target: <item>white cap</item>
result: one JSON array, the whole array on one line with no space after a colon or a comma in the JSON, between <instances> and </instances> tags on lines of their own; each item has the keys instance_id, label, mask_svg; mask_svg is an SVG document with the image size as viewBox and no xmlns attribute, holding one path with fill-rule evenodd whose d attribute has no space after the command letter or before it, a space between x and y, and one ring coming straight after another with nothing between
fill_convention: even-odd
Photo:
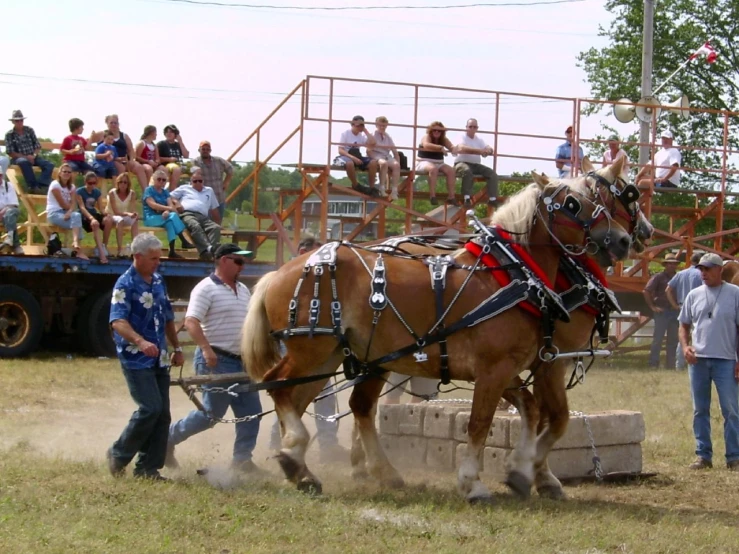
<instances>
[{"instance_id":1,"label":"white cap","mask_svg":"<svg viewBox=\"0 0 739 554\"><path fill-rule=\"evenodd\" d=\"M668 129L664 131L663 131L660 136L663 138L667 138L672 139L674 138L673 133Z\"/></svg>"}]
</instances>

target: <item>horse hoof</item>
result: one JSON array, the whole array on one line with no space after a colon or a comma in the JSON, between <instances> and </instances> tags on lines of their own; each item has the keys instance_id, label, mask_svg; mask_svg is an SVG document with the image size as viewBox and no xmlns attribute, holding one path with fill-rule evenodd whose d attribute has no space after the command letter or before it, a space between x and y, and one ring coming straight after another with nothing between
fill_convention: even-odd
<instances>
[{"instance_id":1,"label":"horse hoof","mask_svg":"<svg viewBox=\"0 0 739 554\"><path fill-rule=\"evenodd\" d=\"M297 489L301 492L308 494L310 496L320 496L322 493L322 487L321 483L315 480L311 479L302 479L297 485Z\"/></svg>"},{"instance_id":2,"label":"horse hoof","mask_svg":"<svg viewBox=\"0 0 739 554\"><path fill-rule=\"evenodd\" d=\"M275 456L287 479L294 482L300 472L305 466L301 464L284 452L280 452Z\"/></svg>"},{"instance_id":3,"label":"horse hoof","mask_svg":"<svg viewBox=\"0 0 739 554\"><path fill-rule=\"evenodd\" d=\"M387 479L382 481L383 486L390 489L401 489L405 487L405 483L403 479L399 476L391 479Z\"/></svg>"},{"instance_id":4,"label":"horse hoof","mask_svg":"<svg viewBox=\"0 0 739 554\"><path fill-rule=\"evenodd\" d=\"M513 491L515 495L524 500L529 498L531 490L531 481L523 474L517 471L511 471L508 475L505 482L508 487Z\"/></svg>"},{"instance_id":5,"label":"horse hoof","mask_svg":"<svg viewBox=\"0 0 739 554\"><path fill-rule=\"evenodd\" d=\"M476 505L489 506L494 504L493 496L490 494L482 494L478 495L472 496L467 497L467 502L471 505Z\"/></svg>"},{"instance_id":6,"label":"horse hoof","mask_svg":"<svg viewBox=\"0 0 739 554\"><path fill-rule=\"evenodd\" d=\"M357 481L368 481L370 478L369 473L365 470L367 469L361 469L363 470L358 470L352 471L352 478Z\"/></svg>"},{"instance_id":7,"label":"horse hoof","mask_svg":"<svg viewBox=\"0 0 739 554\"><path fill-rule=\"evenodd\" d=\"M549 485L537 487L537 492L540 497L555 500L566 500L567 496L561 486Z\"/></svg>"}]
</instances>

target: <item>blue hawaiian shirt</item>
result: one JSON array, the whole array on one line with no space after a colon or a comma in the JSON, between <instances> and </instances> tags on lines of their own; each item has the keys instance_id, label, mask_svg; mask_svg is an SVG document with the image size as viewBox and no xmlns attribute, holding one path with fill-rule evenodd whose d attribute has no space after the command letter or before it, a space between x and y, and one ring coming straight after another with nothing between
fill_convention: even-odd
<instances>
[{"instance_id":1,"label":"blue hawaiian shirt","mask_svg":"<svg viewBox=\"0 0 739 554\"><path fill-rule=\"evenodd\" d=\"M166 285L160 274L154 273L149 284L140 276L132 265L125 273L118 278L113 290L109 322L123 319L129 322L133 329L146 340L158 346L160 353L158 362L160 367L170 366L165 331L166 323L175 319L173 310L167 295ZM118 356L124 369L133 370L151 368L156 365L157 360L142 353L135 344L131 344L116 332L113 333Z\"/></svg>"}]
</instances>

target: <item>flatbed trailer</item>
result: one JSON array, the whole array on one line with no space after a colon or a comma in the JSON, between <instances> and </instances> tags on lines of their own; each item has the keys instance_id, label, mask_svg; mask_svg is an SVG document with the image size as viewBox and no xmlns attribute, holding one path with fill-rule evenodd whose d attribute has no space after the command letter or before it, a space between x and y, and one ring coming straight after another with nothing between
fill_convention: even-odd
<instances>
[{"instance_id":1,"label":"flatbed trailer","mask_svg":"<svg viewBox=\"0 0 739 554\"><path fill-rule=\"evenodd\" d=\"M42 256L26 255L20 256L0 255L0 357L14 357L23 356L48 347L62 348L68 352L82 352L97 356L115 356L115 350L108 323L112 289L118 277L130 267L132 261L124 259L110 259L109 264L101 264L96 260L87 261L72 257ZM163 260L159 270L165 280L170 297L174 300L187 300L193 287L213 270L213 263L196 260ZM274 267L268 264L250 263L244 266L241 280L250 285Z\"/></svg>"}]
</instances>

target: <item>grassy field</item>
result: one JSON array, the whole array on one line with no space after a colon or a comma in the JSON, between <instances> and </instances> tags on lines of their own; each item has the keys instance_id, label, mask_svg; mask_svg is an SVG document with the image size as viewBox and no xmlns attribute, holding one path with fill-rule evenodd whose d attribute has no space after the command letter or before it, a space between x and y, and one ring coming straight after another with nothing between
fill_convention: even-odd
<instances>
[{"instance_id":1,"label":"grassy field","mask_svg":"<svg viewBox=\"0 0 739 554\"><path fill-rule=\"evenodd\" d=\"M389 491L350 480L348 463L331 466L312 465L324 484L324 497L312 498L298 493L283 482L267 448L271 415L263 422L255 459L272 476L258 481L238 481L216 471L209 482L193 473L200 464L222 467L229 461L233 430L224 424L177 447L182 470L166 473L176 479L169 484L143 483L129 477L116 481L108 475L103 461L105 449L117 437L133 408L115 360L40 358L29 360L0 360L0 377L5 387L0 410L0 552L174 552L240 553L245 552L527 552L735 552L739 546L739 476L723 468L723 443L718 406L713 406L715 469L697 474L685 468L694 457L687 373L644 369L644 359L624 356L593 370L571 394L571 410L633 409L645 413L644 471L658 472L658 477L624 485L583 484L566 488L570 500L558 502L536 498L524 502L514 499L501 484L490 483L497 496L495 507L468 506L456 493L454 474L404 473L409 485L401 491ZM180 418L191 408L184 394L172 389L173 417ZM350 421L342 421L341 439L347 445Z\"/></svg>"}]
</instances>

